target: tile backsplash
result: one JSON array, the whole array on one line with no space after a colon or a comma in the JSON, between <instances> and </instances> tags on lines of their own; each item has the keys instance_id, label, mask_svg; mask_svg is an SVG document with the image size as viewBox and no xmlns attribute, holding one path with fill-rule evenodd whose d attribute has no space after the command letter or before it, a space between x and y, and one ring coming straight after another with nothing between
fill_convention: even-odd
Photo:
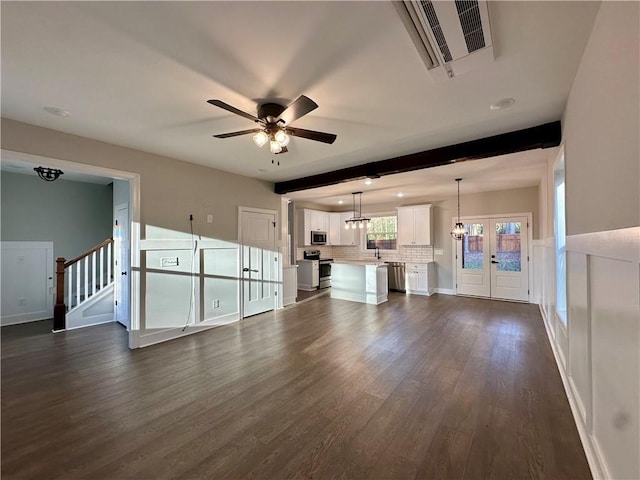
<instances>
[{"instance_id":1,"label":"tile backsplash","mask_svg":"<svg viewBox=\"0 0 640 480\"><path fill-rule=\"evenodd\" d=\"M305 250L320 250L322 258L327 258L357 260L370 260L375 258L374 251L363 251L360 246L309 246L311 247L297 248L297 259L302 259ZM399 246L397 251L380 251L381 261L392 261L405 262L426 263L434 260L433 246Z\"/></svg>"}]
</instances>

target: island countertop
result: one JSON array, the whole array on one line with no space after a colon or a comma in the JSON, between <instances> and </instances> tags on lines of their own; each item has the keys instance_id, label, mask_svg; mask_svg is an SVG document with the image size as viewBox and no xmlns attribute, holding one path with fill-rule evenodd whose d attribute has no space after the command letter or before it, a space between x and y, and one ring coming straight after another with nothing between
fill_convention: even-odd
<instances>
[{"instance_id":1,"label":"island countertop","mask_svg":"<svg viewBox=\"0 0 640 480\"><path fill-rule=\"evenodd\" d=\"M371 260L372 261L362 260L341 260L337 259L332 262L332 264L358 265L363 266L373 266L378 267L389 266L386 262Z\"/></svg>"},{"instance_id":2,"label":"island countertop","mask_svg":"<svg viewBox=\"0 0 640 480\"><path fill-rule=\"evenodd\" d=\"M387 301L388 289L387 264L383 262L371 261L348 261L334 261L331 270L332 279L331 298L372 304L377 305Z\"/></svg>"}]
</instances>

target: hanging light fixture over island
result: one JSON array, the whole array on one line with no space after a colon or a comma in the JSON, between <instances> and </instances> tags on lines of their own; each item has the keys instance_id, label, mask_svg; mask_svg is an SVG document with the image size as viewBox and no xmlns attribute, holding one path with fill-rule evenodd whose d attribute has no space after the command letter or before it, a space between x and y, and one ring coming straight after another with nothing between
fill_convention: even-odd
<instances>
[{"instance_id":1,"label":"hanging light fixture over island","mask_svg":"<svg viewBox=\"0 0 640 480\"><path fill-rule=\"evenodd\" d=\"M353 208L354 216L346 220L345 221L345 229L369 228L371 219L362 215L362 204L361 197L363 192L353 192ZM359 195L359 208L357 212L356 211L355 201L356 195Z\"/></svg>"}]
</instances>

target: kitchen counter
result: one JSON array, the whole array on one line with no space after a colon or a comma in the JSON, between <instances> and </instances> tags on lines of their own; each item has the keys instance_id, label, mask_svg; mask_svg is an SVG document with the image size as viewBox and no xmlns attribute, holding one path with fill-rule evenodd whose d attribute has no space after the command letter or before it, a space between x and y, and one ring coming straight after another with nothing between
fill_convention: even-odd
<instances>
[{"instance_id":1,"label":"kitchen counter","mask_svg":"<svg viewBox=\"0 0 640 480\"><path fill-rule=\"evenodd\" d=\"M382 261L378 261L372 260L373 261L361 260L335 260L331 263L334 265L336 264L357 265L368 265L377 267L387 265L387 262Z\"/></svg>"},{"instance_id":2,"label":"kitchen counter","mask_svg":"<svg viewBox=\"0 0 640 480\"><path fill-rule=\"evenodd\" d=\"M371 304L377 305L387 301L388 291L388 281L387 264L383 262L373 261L363 261L337 260L332 263L332 269L331 273L332 279L331 298Z\"/></svg>"}]
</instances>

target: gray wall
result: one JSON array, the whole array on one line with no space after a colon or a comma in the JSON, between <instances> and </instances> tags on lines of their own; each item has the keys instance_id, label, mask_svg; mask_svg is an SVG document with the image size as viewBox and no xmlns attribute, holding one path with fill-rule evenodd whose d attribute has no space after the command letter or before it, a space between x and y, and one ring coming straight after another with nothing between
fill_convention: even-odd
<instances>
[{"instance_id":1,"label":"gray wall","mask_svg":"<svg viewBox=\"0 0 640 480\"><path fill-rule=\"evenodd\" d=\"M638 7L636 2L603 2L571 89L563 121L563 136L565 147L565 164L567 235L603 231L640 225L640 96L638 28ZM614 27L617 17L626 18L625 29L616 32Z\"/></svg>"},{"instance_id":2,"label":"gray wall","mask_svg":"<svg viewBox=\"0 0 640 480\"><path fill-rule=\"evenodd\" d=\"M145 226L153 226L184 233L189 231L188 214L194 214L194 230L196 234L218 239L236 241L238 234L238 206L255 207L279 211L281 207L280 196L273 193L273 183L263 181L132 149L39 127L3 118L1 124L3 149L140 174L140 200L142 235L146 231ZM207 214L213 215L213 223L206 223Z\"/></svg>"},{"instance_id":3,"label":"gray wall","mask_svg":"<svg viewBox=\"0 0 640 480\"><path fill-rule=\"evenodd\" d=\"M59 179L53 182L46 182L35 176L3 172L1 176L1 198L2 202L1 239L5 241L54 241L54 255L71 259L112 236L112 186L78 182Z\"/></svg>"}]
</instances>

